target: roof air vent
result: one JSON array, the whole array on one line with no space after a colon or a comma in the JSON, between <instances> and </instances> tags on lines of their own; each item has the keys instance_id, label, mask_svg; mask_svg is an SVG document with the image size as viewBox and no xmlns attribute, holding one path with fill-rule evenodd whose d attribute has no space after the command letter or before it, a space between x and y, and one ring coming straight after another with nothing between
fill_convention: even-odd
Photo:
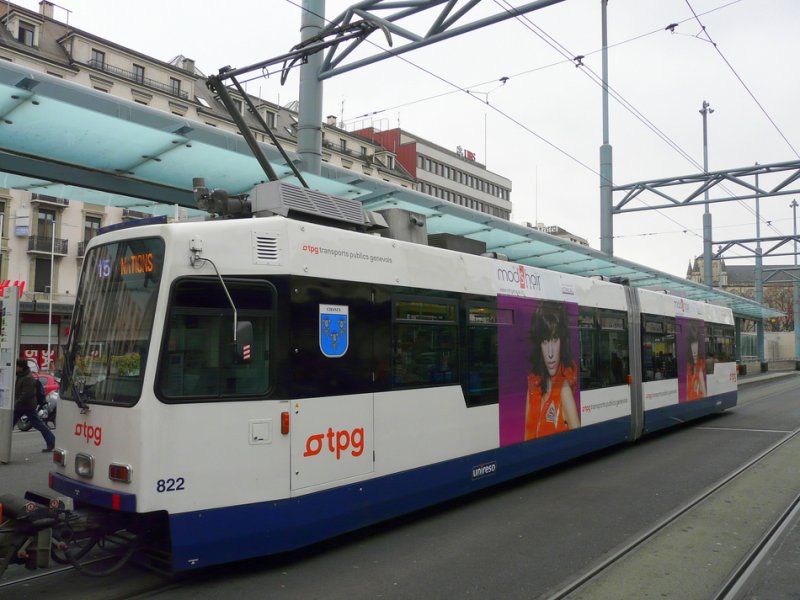
<instances>
[{"instance_id":1,"label":"roof air vent","mask_svg":"<svg viewBox=\"0 0 800 600\"><path fill-rule=\"evenodd\" d=\"M338 197L312 190L291 185L281 181L275 181L257 185L251 190L250 197L253 215L260 217L271 215L278 215L319 222L335 222L363 226L366 222L361 202L357 200Z\"/></svg>"}]
</instances>

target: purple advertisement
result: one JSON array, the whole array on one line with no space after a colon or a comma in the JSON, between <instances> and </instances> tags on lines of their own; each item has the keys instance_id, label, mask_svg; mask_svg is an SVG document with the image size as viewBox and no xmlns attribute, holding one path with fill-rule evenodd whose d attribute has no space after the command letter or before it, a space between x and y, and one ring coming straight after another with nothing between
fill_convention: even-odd
<instances>
[{"instance_id":1,"label":"purple advertisement","mask_svg":"<svg viewBox=\"0 0 800 600\"><path fill-rule=\"evenodd\" d=\"M498 329L500 446L508 445L580 427L580 396L578 363L579 351L578 304L506 296L497 296L497 308L514 311L514 325Z\"/></svg>"},{"instance_id":2,"label":"purple advertisement","mask_svg":"<svg viewBox=\"0 0 800 600\"><path fill-rule=\"evenodd\" d=\"M698 320L690 319L683 317L676 317L677 330L676 345L679 402L685 402L700 399L707 395L705 372L705 322Z\"/></svg>"}]
</instances>

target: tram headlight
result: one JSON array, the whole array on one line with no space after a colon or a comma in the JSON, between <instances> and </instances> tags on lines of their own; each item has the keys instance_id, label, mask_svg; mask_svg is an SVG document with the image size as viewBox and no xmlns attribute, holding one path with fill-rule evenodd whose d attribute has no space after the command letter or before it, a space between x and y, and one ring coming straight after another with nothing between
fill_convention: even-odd
<instances>
[{"instance_id":1,"label":"tram headlight","mask_svg":"<svg viewBox=\"0 0 800 600\"><path fill-rule=\"evenodd\" d=\"M132 466L125 464L113 463L109 465L108 475L110 480L128 483L130 483L132 479Z\"/></svg>"},{"instance_id":2,"label":"tram headlight","mask_svg":"<svg viewBox=\"0 0 800 600\"><path fill-rule=\"evenodd\" d=\"M75 470L76 474L82 477L90 478L93 477L94 467L94 457L88 454L82 453L76 454L75 463Z\"/></svg>"}]
</instances>

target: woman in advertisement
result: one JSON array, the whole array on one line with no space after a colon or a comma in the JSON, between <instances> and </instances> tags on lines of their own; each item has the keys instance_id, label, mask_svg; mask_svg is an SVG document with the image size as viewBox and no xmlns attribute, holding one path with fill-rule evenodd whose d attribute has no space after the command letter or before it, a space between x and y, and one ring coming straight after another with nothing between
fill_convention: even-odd
<instances>
[{"instance_id":1,"label":"woman in advertisement","mask_svg":"<svg viewBox=\"0 0 800 600\"><path fill-rule=\"evenodd\" d=\"M546 436L579 427L580 419L575 400L575 393L577 382L577 369L572 357L568 335L566 310L564 305L553 303L541 304L536 311L533 318L531 333L532 343L531 372L528 376L528 385L525 424L525 440Z\"/></svg>"},{"instance_id":2,"label":"woman in advertisement","mask_svg":"<svg viewBox=\"0 0 800 600\"><path fill-rule=\"evenodd\" d=\"M688 323L687 348L687 372L686 377L687 401L696 400L706 396L705 368L705 358L700 348L700 340L698 324L695 322Z\"/></svg>"}]
</instances>

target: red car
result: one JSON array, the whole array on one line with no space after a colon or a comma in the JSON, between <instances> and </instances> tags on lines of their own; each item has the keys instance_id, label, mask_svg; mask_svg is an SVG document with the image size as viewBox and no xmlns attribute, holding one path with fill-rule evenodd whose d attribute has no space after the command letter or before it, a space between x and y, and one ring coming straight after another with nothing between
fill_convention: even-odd
<instances>
[{"instance_id":1,"label":"red car","mask_svg":"<svg viewBox=\"0 0 800 600\"><path fill-rule=\"evenodd\" d=\"M60 386L60 379L52 375L43 373L34 373L33 376L38 379L42 381L45 391L45 395L46 395L55 390L58 390Z\"/></svg>"}]
</instances>

